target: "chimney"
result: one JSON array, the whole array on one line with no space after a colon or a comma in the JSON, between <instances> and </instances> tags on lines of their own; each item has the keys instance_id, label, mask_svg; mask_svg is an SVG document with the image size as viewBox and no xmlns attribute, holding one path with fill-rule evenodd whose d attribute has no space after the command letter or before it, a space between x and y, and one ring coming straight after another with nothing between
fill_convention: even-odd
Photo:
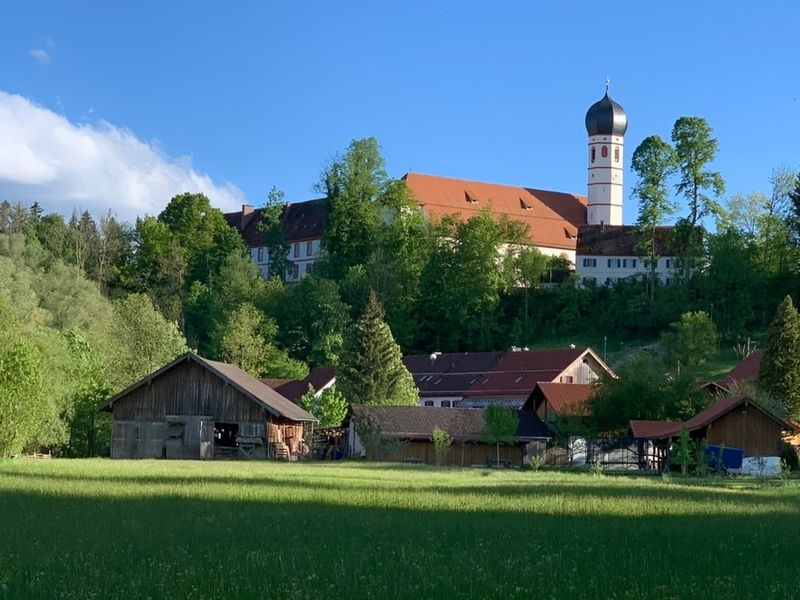
<instances>
[{"instance_id":1,"label":"chimney","mask_svg":"<svg viewBox=\"0 0 800 600\"><path fill-rule=\"evenodd\" d=\"M243 231L249 221L254 210L254 206L247 204L243 204L241 212L241 223L240 227Z\"/></svg>"}]
</instances>

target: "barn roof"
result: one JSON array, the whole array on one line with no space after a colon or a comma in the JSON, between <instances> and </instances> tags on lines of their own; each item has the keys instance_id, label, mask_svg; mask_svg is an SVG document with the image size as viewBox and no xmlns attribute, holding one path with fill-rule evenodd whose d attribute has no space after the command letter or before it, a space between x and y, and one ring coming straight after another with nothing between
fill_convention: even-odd
<instances>
[{"instance_id":1,"label":"barn roof","mask_svg":"<svg viewBox=\"0 0 800 600\"><path fill-rule=\"evenodd\" d=\"M597 390L594 384L586 384L547 382L539 382L531 395L536 395L536 389L538 388L542 398L546 399L551 409L557 414L572 412L573 413L586 414L588 411L588 401L594 396Z\"/></svg>"},{"instance_id":2,"label":"barn roof","mask_svg":"<svg viewBox=\"0 0 800 600\"><path fill-rule=\"evenodd\" d=\"M354 416L374 420L380 429L382 435L404 439L431 440L435 428L440 428L446 431L457 441L479 441L485 428L485 410L470 408L440 408L413 406L381 406L354 404L350 406ZM551 437L544 423L531 411L514 411L520 421L516 435L519 439L546 438Z\"/></svg>"},{"instance_id":3,"label":"barn roof","mask_svg":"<svg viewBox=\"0 0 800 600\"><path fill-rule=\"evenodd\" d=\"M235 365L211 360L199 356L191 352L186 352L171 362L136 382L124 390L115 395L106 402L98 407L97 410L110 410L113 404L141 386L152 381L165 372L186 361L192 361L205 368L219 377L274 415L297 421L316 421L315 417Z\"/></svg>"},{"instance_id":4,"label":"barn roof","mask_svg":"<svg viewBox=\"0 0 800 600\"><path fill-rule=\"evenodd\" d=\"M495 214L507 215L510 219L524 223L529 227L528 235L533 245L556 249L575 250L578 226L586 223L586 198L573 194L500 184L408 172L403 176L426 216L435 219L450 215L460 215L465 221L489 206Z\"/></svg>"},{"instance_id":5,"label":"barn roof","mask_svg":"<svg viewBox=\"0 0 800 600\"><path fill-rule=\"evenodd\" d=\"M791 425L747 396L734 396L720 399L706 409L700 412L685 422L630 420L630 428L634 438L656 439L676 436L685 428L690 432L702 429L736 408L743 404L758 410L781 425L784 430L792 430Z\"/></svg>"}]
</instances>

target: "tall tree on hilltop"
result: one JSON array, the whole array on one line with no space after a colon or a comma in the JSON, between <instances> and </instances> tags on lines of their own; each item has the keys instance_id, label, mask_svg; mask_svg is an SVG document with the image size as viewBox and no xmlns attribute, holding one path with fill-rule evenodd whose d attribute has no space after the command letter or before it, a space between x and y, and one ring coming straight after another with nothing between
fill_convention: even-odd
<instances>
[{"instance_id":1,"label":"tall tree on hilltop","mask_svg":"<svg viewBox=\"0 0 800 600\"><path fill-rule=\"evenodd\" d=\"M800 245L800 173L798 173L795 179L794 185L788 195L789 202L787 220L791 233L791 238L793 243L796 247Z\"/></svg>"},{"instance_id":2,"label":"tall tree on hilltop","mask_svg":"<svg viewBox=\"0 0 800 600\"><path fill-rule=\"evenodd\" d=\"M759 386L783 407L787 416L796 419L800 418L800 315L794 306L791 297L787 295L778 307L776 314L767 331L765 348L759 374Z\"/></svg>"},{"instance_id":3,"label":"tall tree on hilltop","mask_svg":"<svg viewBox=\"0 0 800 600\"><path fill-rule=\"evenodd\" d=\"M373 137L352 141L344 156L337 156L324 171L316 189L328 196L328 213L326 229L323 236L323 243L327 256L324 264L325 274L335 279L342 278L350 266L366 264L376 246L381 220L378 200L386 189L387 179L384 160L380 154L377 140Z\"/></svg>"},{"instance_id":4,"label":"tall tree on hilltop","mask_svg":"<svg viewBox=\"0 0 800 600\"><path fill-rule=\"evenodd\" d=\"M677 156L675 150L656 134L644 139L633 153L632 168L639 178L632 194L637 197L639 202L639 214L637 224L646 236L641 247L649 258L650 270L650 299L653 304L656 284L656 262L658 258L658 249L656 245L656 228L677 209L676 205L670 198L668 184L669 177L677 171Z\"/></svg>"},{"instance_id":5,"label":"tall tree on hilltop","mask_svg":"<svg viewBox=\"0 0 800 600\"><path fill-rule=\"evenodd\" d=\"M283 215L287 205L284 192L273 186L269 191L266 202L262 209L262 217L258 226L265 234L265 243L268 254L268 260L269 278L278 278L285 281L287 272L293 263L288 258L290 247L284 238L283 225Z\"/></svg>"},{"instance_id":6,"label":"tall tree on hilltop","mask_svg":"<svg viewBox=\"0 0 800 600\"><path fill-rule=\"evenodd\" d=\"M721 213L721 207L715 199L724 193L725 187L724 180L719 172L708 170L708 166L715 158L718 148L718 140L712 136L712 130L704 118L697 117L680 117L674 124L671 137L675 148L680 179L675 188L686 198L688 206L688 215L679 225L678 232L682 235L684 276L688 280L692 272L695 257L699 254L698 226L704 216Z\"/></svg>"},{"instance_id":7,"label":"tall tree on hilltop","mask_svg":"<svg viewBox=\"0 0 800 600\"><path fill-rule=\"evenodd\" d=\"M384 319L383 309L376 295L372 291L363 315L354 326L348 339L337 374L337 386L349 403L396 405L416 405L418 401L418 391L409 372L403 364L401 351Z\"/></svg>"}]
</instances>

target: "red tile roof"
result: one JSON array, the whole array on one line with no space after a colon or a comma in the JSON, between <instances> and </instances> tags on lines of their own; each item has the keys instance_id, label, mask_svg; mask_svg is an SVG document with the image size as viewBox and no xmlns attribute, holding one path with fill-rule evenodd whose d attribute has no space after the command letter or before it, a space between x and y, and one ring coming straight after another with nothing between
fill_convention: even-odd
<instances>
[{"instance_id":1,"label":"red tile roof","mask_svg":"<svg viewBox=\"0 0 800 600\"><path fill-rule=\"evenodd\" d=\"M725 380L730 381L754 381L758 379L763 353L762 351L754 351L745 358L738 364L724 377L723 384Z\"/></svg>"},{"instance_id":2,"label":"red tile roof","mask_svg":"<svg viewBox=\"0 0 800 600\"><path fill-rule=\"evenodd\" d=\"M262 379L262 382L293 402L298 403L300 399L308 390L309 384L318 392L332 382L335 378L335 368L331 367L316 367L310 371L309 375L304 380L270 379Z\"/></svg>"},{"instance_id":3,"label":"red tile roof","mask_svg":"<svg viewBox=\"0 0 800 600\"><path fill-rule=\"evenodd\" d=\"M495 214L504 214L513 220L523 222L529 226L529 238L533 244L543 247L568 250L575 250L579 225L586 224L586 198L578 195L523 187L412 173L407 173L404 177L426 216L434 220L450 215L460 215L465 221L490 205Z\"/></svg>"},{"instance_id":4,"label":"red tile roof","mask_svg":"<svg viewBox=\"0 0 800 600\"><path fill-rule=\"evenodd\" d=\"M685 422L653 421L631 421L630 426L634 437L653 438L659 438L677 436L684 427L690 432L702 429L742 404L747 404L759 410L782 425L785 430L790 430L792 426L747 396L733 396L721 399ZM638 435L637 431L640 433L648 435ZM633 429L636 423L637 429Z\"/></svg>"},{"instance_id":5,"label":"red tile roof","mask_svg":"<svg viewBox=\"0 0 800 600\"><path fill-rule=\"evenodd\" d=\"M588 403L594 396L596 392L596 386L591 384L577 384L549 382L539 382L537 386L548 403L549 407L557 414L567 413L578 414L586 414L588 411Z\"/></svg>"},{"instance_id":6,"label":"red tile roof","mask_svg":"<svg viewBox=\"0 0 800 600\"><path fill-rule=\"evenodd\" d=\"M669 437L676 435L683 429L684 425L682 422L647 420L631 420L629 425L632 437L646 439L657 439Z\"/></svg>"},{"instance_id":7,"label":"red tile roof","mask_svg":"<svg viewBox=\"0 0 800 600\"><path fill-rule=\"evenodd\" d=\"M422 397L441 396L527 396L538 381L553 381L570 365L587 352L587 348L560 349L473 353L451 353L439 354L433 359L428 355L412 355L404 358L404 364L412 374Z\"/></svg>"}]
</instances>

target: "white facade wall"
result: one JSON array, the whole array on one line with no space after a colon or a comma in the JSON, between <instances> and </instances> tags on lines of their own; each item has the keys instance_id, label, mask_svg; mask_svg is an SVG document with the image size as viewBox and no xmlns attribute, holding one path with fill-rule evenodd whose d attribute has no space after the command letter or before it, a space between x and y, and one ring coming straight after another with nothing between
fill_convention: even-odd
<instances>
[{"instance_id":1,"label":"white facade wall","mask_svg":"<svg viewBox=\"0 0 800 600\"><path fill-rule=\"evenodd\" d=\"M588 152L588 190L587 221L588 225L622 225L623 183L624 145L622 136L597 135L589 137Z\"/></svg>"},{"instance_id":2,"label":"white facade wall","mask_svg":"<svg viewBox=\"0 0 800 600\"><path fill-rule=\"evenodd\" d=\"M650 272L649 259L640 257L620 256L585 256L577 255L576 268L579 283L586 286L593 277L597 285L612 285L622 279L637 276L648 276ZM668 283L674 277L675 263L675 257L658 257L657 262L656 273L660 283Z\"/></svg>"},{"instance_id":3,"label":"white facade wall","mask_svg":"<svg viewBox=\"0 0 800 600\"><path fill-rule=\"evenodd\" d=\"M463 396L443 397L425 397L421 395L419 402L420 406L426 407L445 408L452 408L456 406L455 403L463 399Z\"/></svg>"},{"instance_id":4,"label":"white facade wall","mask_svg":"<svg viewBox=\"0 0 800 600\"><path fill-rule=\"evenodd\" d=\"M298 281L306 274L313 263L319 258L321 249L321 239L314 239L312 240L304 240L289 243L289 250L287 258L293 264L293 271L286 275L286 282L294 282ZM269 275L269 262L268 249L265 247L254 247L249 249L249 253L252 260L257 264L261 271L262 277L266 279Z\"/></svg>"}]
</instances>

